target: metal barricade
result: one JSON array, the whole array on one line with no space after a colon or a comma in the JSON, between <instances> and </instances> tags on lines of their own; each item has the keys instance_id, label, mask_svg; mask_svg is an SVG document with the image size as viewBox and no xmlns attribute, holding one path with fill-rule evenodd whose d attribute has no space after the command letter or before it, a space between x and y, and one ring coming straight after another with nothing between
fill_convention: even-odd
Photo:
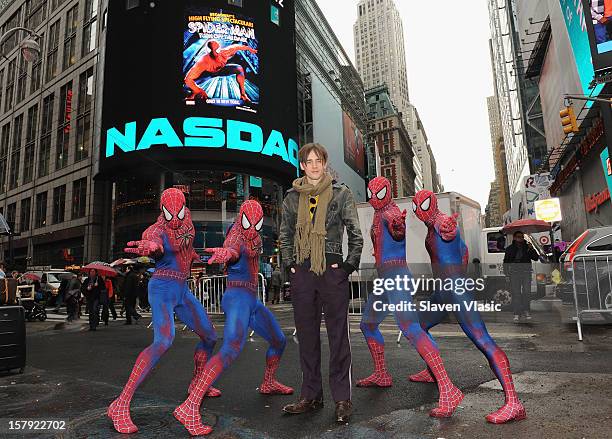
<instances>
[{"instance_id":1,"label":"metal barricade","mask_svg":"<svg viewBox=\"0 0 612 439\"><path fill-rule=\"evenodd\" d=\"M600 256L588 255L576 255L571 262L572 266L572 278L578 337L579 341L583 341L582 324L582 319L585 314L599 314L607 321L612 322L612 255L604 255Z\"/></svg>"}]
</instances>

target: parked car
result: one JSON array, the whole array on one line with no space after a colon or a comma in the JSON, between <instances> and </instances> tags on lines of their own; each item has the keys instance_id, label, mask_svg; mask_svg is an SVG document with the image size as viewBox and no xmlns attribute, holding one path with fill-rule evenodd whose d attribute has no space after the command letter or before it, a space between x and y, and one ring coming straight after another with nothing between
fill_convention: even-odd
<instances>
[{"instance_id":1,"label":"parked car","mask_svg":"<svg viewBox=\"0 0 612 439\"><path fill-rule=\"evenodd\" d=\"M612 321L612 230L611 226L586 229L567 249L560 257L565 282L565 286L558 289L558 297L565 302L574 303L574 291L573 286L575 282L578 305L583 309L606 309L611 311L610 313L601 313L602 317L608 321Z\"/></svg>"}]
</instances>

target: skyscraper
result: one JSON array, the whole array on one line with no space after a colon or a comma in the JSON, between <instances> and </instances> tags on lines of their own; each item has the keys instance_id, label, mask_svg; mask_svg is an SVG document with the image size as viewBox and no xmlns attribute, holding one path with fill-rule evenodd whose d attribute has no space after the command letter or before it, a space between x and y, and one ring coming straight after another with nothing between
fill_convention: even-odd
<instances>
[{"instance_id":1,"label":"skyscraper","mask_svg":"<svg viewBox=\"0 0 612 439\"><path fill-rule=\"evenodd\" d=\"M367 90L383 84L387 85L393 103L404 116L408 115L409 97L403 27L401 18L393 0L360 0L358 4L358 19L354 26L354 35L356 66Z\"/></svg>"}]
</instances>

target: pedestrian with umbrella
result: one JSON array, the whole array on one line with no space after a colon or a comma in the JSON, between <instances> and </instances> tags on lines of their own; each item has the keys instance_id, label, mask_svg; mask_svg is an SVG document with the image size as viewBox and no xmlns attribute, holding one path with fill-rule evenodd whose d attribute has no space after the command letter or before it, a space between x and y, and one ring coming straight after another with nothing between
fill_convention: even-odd
<instances>
[{"instance_id":1,"label":"pedestrian with umbrella","mask_svg":"<svg viewBox=\"0 0 612 439\"><path fill-rule=\"evenodd\" d=\"M84 266L81 270L89 274L82 285L81 290L87 299L87 305L89 316L90 331L95 331L99 323L100 303L106 303L108 298L104 280L101 275L112 276L113 278L117 274L116 270L106 263L97 261Z\"/></svg>"},{"instance_id":2,"label":"pedestrian with umbrella","mask_svg":"<svg viewBox=\"0 0 612 439\"><path fill-rule=\"evenodd\" d=\"M529 297L531 292L532 262L539 260L539 255L532 245L525 240L524 231L528 231L534 233L550 230L550 224L540 221L527 219L514 222L507 225L503 228L503 232L507 234L513 233L513 242L505 250L504 261L504 274L509 277L512 300L512 304L514 315L513 321L518 324L522 316L527 320L531 320Z\"/></svg>"}]
</instances>

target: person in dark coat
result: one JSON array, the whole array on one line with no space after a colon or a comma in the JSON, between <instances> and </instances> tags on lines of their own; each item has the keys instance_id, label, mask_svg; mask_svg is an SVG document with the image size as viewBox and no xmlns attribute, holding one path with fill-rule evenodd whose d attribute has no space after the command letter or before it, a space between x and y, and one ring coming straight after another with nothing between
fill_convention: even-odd
<instances>
[{"instance_id":1,"label":"person in dark coat","mask_svg":"<svg viewBox=\"0 0 612 439\"><path fill-rule=\"evenodd\" d=\"M510 278L510 288L512 296L512 303L514 314L514 322L518 323L522 315L528 320L532 319L529 312L529 296L531 292L532 261L537 261L539 258L538 254L531 244L525 241L523 232L518 231L513 234L513 243L506 248L504 259L504 274Z\"/></svg>"},{"instance_id":2,"label":"person in dark coat","mask_svg":"<svg viewBox=\"0 0 612 439\"><path fill-rule=\"evenodd\" d=\"M88 276L83 283L81 289L82 293L86 296L89 318L90 331L95 331L99 323L100 303L102 293L103 294L107 294L104 286L104 281L98 274L96 270L93 269L89 271Z\"/></svg>"},{"instance_id":3,"label":"person in dark coat","mask_svg":"<svg viewBox=\"0 0 612 439\"><path fill-rule=\"evenodd\" d=\"M270 282L272 295L272 304L280 303L280 290L282 283L282 278L281 273L277 265L271 274Z\"/></svg>"},{"instance_id":4,"label":"person in dark coat","mask_svg":"<svg viewBox=\"0 0 612 439\"><path fill-rule=\"evenodd\" d=\"M137 320L141 317L135 310L136 299L139 291L139 281L140 283L139 275L133 267L129 267L122 285L122 292L124 300L126 319L125 325L132 325L132 316Z\"/></svg>"},{"instance_id":5,"label":"person in dark coat","mask_svg":"<svg viewBox=\"0 0 612 439\"><path fill-rule=\"evenodd\" d=\"M67 310L67 321L69 322L79 318L79 303L81 292L81 283L78 276L73 275L68 284L66 292L65 299Z\"/></svg>"}]
</instances>

